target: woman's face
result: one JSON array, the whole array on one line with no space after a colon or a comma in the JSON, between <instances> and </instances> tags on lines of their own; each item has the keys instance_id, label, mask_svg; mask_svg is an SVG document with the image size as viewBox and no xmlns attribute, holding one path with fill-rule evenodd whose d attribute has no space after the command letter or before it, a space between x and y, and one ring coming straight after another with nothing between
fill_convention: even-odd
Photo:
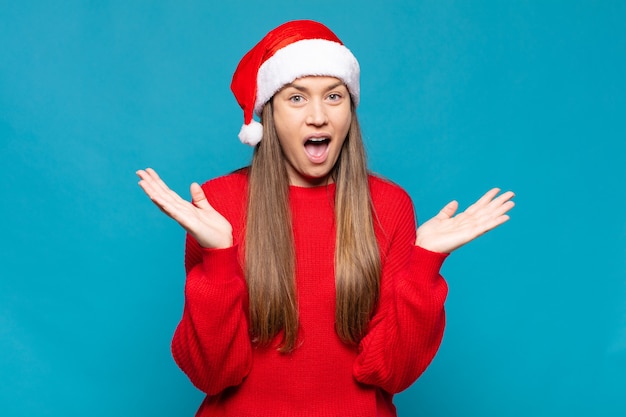
<instances>
[{"instance_id":1,"label":"woman's face","mask_svg":"<svg viewBox=\"0 0 626 417\"><path fill-rule=\"evenodd\" d=\"M273 116L278 137L285 159L290 184L298 186L309 187L325 184L339 156L351 123L351 101L348 89L341 80L333 77L309 76L294 80L273 96Z\"/></svg>"}]
</instances>

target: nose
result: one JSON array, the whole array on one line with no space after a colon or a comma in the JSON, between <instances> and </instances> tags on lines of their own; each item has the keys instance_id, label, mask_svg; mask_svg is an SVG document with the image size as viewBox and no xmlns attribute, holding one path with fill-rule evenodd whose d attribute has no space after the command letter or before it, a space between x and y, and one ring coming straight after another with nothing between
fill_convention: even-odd
<instances>
[{"instance_id":1,"label":"nose","mask_svg":"<svg viewBox=\"0 0 626 417\"><path fill-rule=\"evenodd\" d=\"M310 125L317 126L321 126L326 124L328 120L327 117L326 110L323 103L319 100L314 100L309 103L309 111L306 119L306 123Z\"/></svg>"}]
</instances>

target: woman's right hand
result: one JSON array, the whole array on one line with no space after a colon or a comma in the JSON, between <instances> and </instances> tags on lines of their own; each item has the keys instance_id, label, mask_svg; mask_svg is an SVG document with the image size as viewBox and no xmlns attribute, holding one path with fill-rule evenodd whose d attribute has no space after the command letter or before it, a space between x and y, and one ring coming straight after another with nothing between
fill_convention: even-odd
<instances>
[{"instance_id":1,"label":"woman's right hand","mask_svg":"<svg viewBox=\"0 0 626 417\"><path fill-rule=\"evenodd\" d=\"M203 248L226 248L232 246L233 242L232 235L232 227L226 218L225 218L210 205L200 185L196 183L191 184L190 189L192 202L186 201L168 187L152 168L136 171L140 179L139 184L144 191L150 198L162 211L181 225Z\"/></svg>"}]
</instances>

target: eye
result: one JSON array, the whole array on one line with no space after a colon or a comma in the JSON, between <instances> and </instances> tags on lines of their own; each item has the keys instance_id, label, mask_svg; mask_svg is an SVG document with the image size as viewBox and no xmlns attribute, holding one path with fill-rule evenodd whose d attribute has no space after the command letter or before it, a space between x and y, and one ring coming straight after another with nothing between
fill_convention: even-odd
<instances>
[{"instance_id":1,"label":"eye","mask_svg":"<svg viewBox=\"0 0 626 417\"><path fill-rule=\"evenodd\" d=\"M331 93L327 96L329 100L333 102L337 102L341 100L344 97L339 93Z\"/></svg>"},{"instance_id":2,"label":"eye","mask_svg":"<svg viewBox=\"0 0 626 417\"><path fill-rule=\"evenodd\" d=\"M289 97L289 101L295 104L298 104L303 102L304 101L304 97L301 95L293 95Z\"/></svg>"}]
</instances>

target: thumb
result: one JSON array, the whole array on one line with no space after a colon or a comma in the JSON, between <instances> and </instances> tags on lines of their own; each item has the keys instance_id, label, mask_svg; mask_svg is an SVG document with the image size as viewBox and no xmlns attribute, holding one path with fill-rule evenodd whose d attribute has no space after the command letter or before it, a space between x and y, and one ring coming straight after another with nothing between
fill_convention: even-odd
<instances>
[{"instance_id":1,"label":"thumb","mask_svg":"<svg viewBox=\"0 0 626 417\"><path fill-rule=\"evenodd\" d=\"M195 182L190 185L190 191L192 202L196 207L201 208L206 208L210 207L205 195L201 187L198 183Z\"/></svg>"},{"instance_id":2,"label":"thumb","mask_svg":"<svg viewBox=\"0 0 626 417\"><path fill-rule=\"evenodd\" d=\"M446 205L436 216L437 219L441 219L441 220L450 218L454 215L458 208L458 203L455 199Z\"/></svg>"}]
</instances>

